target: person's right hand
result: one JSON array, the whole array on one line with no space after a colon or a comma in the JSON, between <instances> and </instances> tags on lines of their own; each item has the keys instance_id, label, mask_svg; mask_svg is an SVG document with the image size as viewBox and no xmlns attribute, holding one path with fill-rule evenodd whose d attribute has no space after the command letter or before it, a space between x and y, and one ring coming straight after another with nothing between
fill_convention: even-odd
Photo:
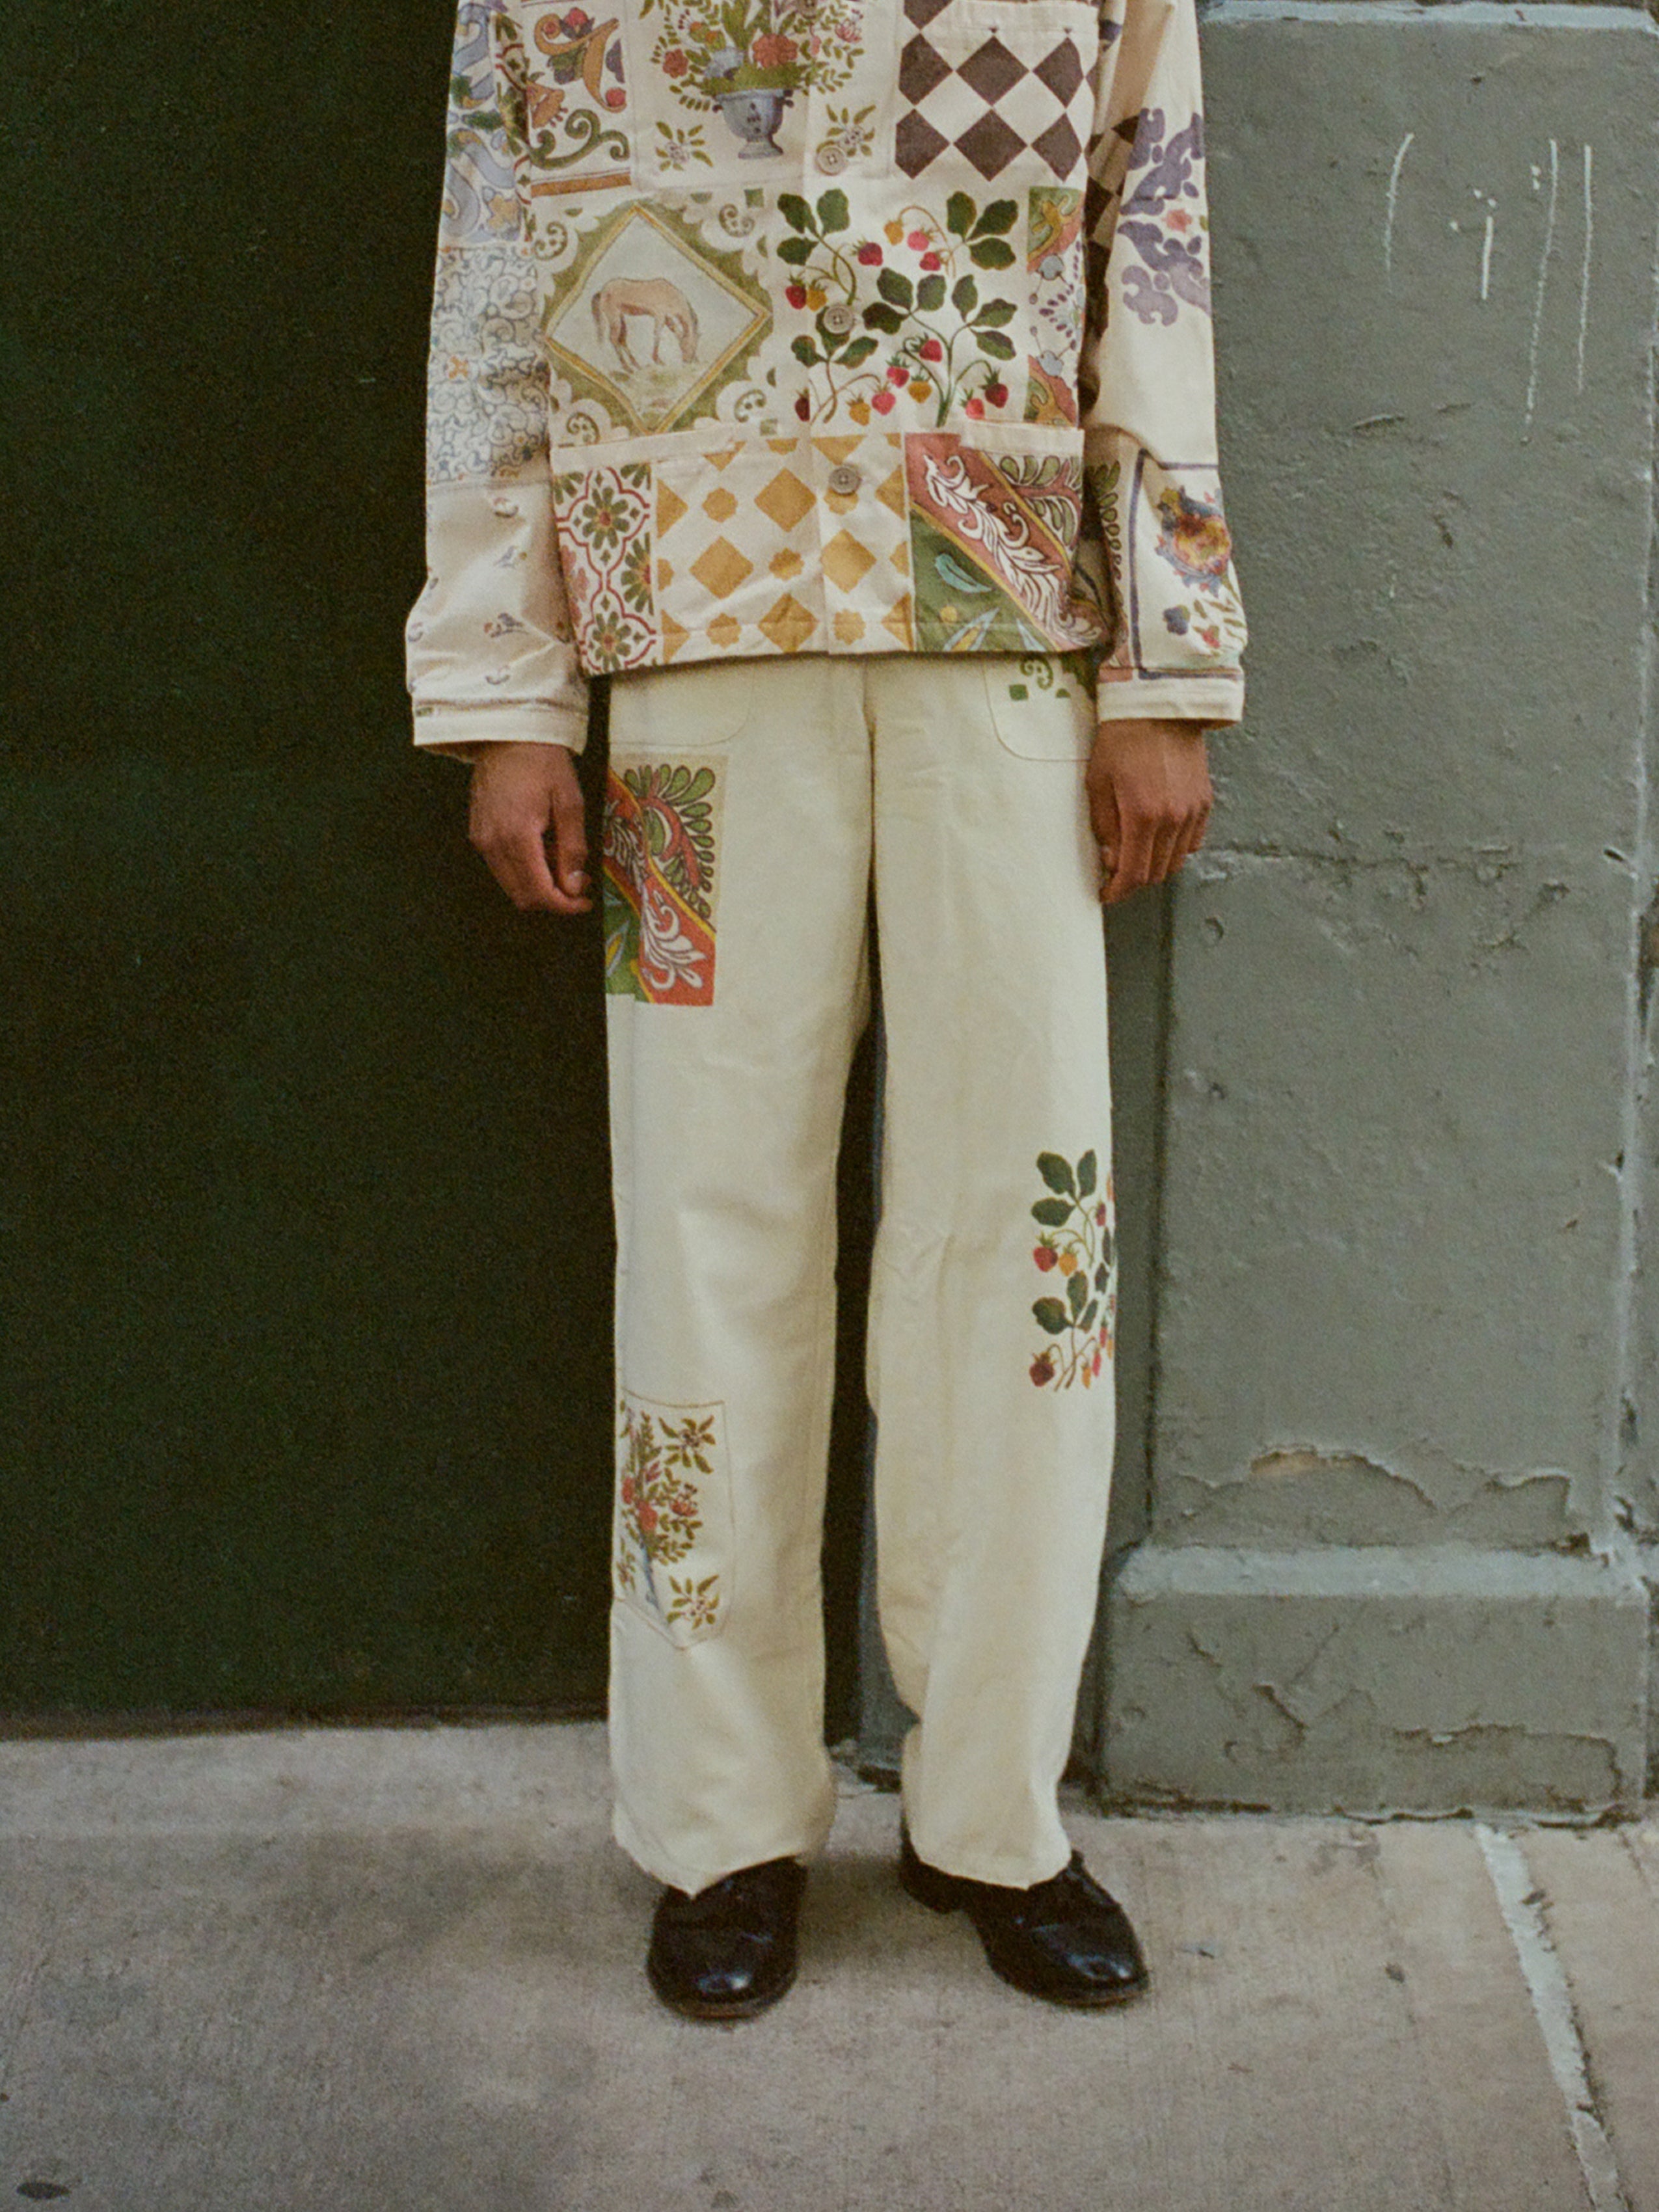
<instances>
[{"instance_id":1,"label":"person's right hand","mask_svg":"<svg viewBox=\"0 0 1659 2212\"><path fill-rule=\"evenodd\" d=\"M591 910L583 797L569 748L553 743L492 743L480 749L472 769L469 838L518 908L577 915ZM552 840L552 867L549 866L549 837Z\"/></svg>"}]
</instances>

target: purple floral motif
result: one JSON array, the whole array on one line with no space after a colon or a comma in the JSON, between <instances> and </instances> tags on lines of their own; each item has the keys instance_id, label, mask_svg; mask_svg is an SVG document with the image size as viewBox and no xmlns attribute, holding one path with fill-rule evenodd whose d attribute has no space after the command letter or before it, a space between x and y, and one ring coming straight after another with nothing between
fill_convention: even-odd
<instances>
[{"instance_id":1,"label":"purple floral motif","mask_svg":"<svg viewBox=\"0 0 1659 2212\"><path fill-rule=\"evenodd\" d=\"M1183 301L1206 313L1210 313L1210 289L1205 242L1207 223L1203 210L1203 128L1201 116L1194 114L1186 128L1170 134L1164 110L1151 107L1141 114L1115 234L1139 258L1140 265L1128 267L1123 278L1125 304L1144 323L1173 324Z\"/></svg>"}]
</instances>

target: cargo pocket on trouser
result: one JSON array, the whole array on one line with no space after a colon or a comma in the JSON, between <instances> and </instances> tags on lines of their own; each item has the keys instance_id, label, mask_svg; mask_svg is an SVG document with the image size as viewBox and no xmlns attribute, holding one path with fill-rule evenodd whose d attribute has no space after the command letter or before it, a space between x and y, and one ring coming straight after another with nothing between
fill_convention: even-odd
<instances>
[{"instance_id":1,"label":"cargo pocket on trouser","mask_svg":"<svg viewBox=\"0 0 1659 2212\"><path fill-rule=\"evenodd\" d=\"M1092 749L1097 720L1095 681L1087 655L981 656L988 711L1000 743L1011 754L1032 760L1086 761Z\"/></svg>"},{"instance_id":2,"label":"cargo pocket on trouser","mask_svg":"<svg viewBox=\"0 0 1659 2212\"><path fill-rule=\"evenodd\" d=\"M725 1627L732 1601L732 1503L724 1403L670 1405L623 1390L618 1400L613 1583L616 1596L678 1647L713 1638Z\"/></svg>"}]
</instances>

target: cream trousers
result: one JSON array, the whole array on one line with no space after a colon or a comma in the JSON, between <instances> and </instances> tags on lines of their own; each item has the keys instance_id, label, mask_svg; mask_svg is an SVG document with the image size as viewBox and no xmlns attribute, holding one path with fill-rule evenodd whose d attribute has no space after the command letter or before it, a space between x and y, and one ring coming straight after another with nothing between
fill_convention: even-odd
<instances>
[{"instance_id":1,"label":"cream trousers","mask_svg":"<svg viewBox=\"0 0 1659 2212\"><path fill-rule=\"evenodd\" d=\"M873 881L887 1043L882 1199L866 1356L878 1430L876 1511L880 1621L897 1690L917 1719L903 1747L903 1808L921 1857L951 1874L1019 1886L1052 1876L1069 1856L1056 1800L1097 1596L1113 1451L1112 1337L1115 1285L1104 959L1098 860L1083 791L1094 712L1086 679L1053 659L894 656L704 665L627 677L614 684L604 890L617 1223L617 1459L611 1720L617 1840L653 1876L694 1893L739 1867L823 1846L836 1800L823 1735L820 1552L831 1395L837 1149L848 1063L868 1011L866 920Z\"/></svg>"}]
</instances>

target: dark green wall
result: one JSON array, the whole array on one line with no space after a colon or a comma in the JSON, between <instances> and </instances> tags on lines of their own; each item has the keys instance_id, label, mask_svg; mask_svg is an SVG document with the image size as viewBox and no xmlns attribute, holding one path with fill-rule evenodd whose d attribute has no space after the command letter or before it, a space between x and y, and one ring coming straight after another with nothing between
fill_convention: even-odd
<instances>
[{"instance_id":1,"label":"dark green wall","mask_svg":"<svg viewBox=\"0 0 1659 2212\"><path fill-rule=\"evenodd\" d=\"M0 1713L27 1715L592 1705L601 1694L608 1487L609 1237L597 944L592 930L516 917L464 843L465 772L411 754L402 680L401 623L420 583L423 356L451 22L449 0L366 0L197 10L168 0L67 0L5 11L5 399L15 467L4 511L3 917L5 1378Z\"/></svg>"}]
</instances>

